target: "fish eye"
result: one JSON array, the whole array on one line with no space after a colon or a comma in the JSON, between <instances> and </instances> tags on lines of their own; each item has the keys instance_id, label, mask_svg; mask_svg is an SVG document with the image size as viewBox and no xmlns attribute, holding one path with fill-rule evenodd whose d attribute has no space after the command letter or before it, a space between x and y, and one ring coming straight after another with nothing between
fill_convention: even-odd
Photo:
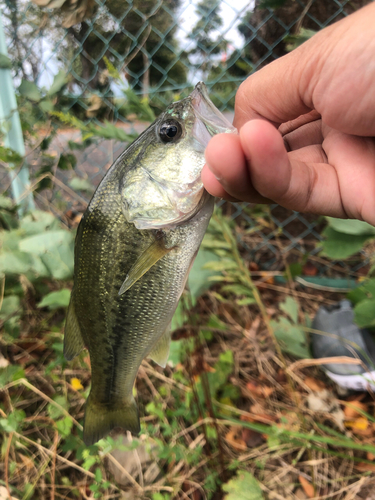
<instances>
[{"instance_id":1,"label":"fish eye","mask_svg":"<svg viewBox=\"0 0 375 500\"><path fill-rule=\"evenodd\" d=\"M181 137L182 133L182 128L180 123L176 120L171 119L163 122L159 130L159 134L161 141L165 143L177 141Z\"/></svg>"}]
</instances>

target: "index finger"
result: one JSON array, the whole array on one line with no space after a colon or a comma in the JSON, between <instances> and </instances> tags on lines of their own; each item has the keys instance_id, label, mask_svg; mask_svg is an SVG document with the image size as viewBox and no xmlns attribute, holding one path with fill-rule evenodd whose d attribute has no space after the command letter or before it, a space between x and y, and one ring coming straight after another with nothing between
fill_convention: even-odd
<instances>
[{"instance_id":1,"label":"index finger","mask_svg":"<svg viewBox=\"0 0 375 500\"><path fill-rule=\"evenodd\" d=\"M267 119L277 127L281 124L294 119L313 110L311 95L311 89L308 84L313 76L314 66L310 56L320 41L311 39L294 51L274 61L250 76L240 86L236 96L234 125L240 129L246 122L252 119L261 118Z\"/></svg>"}]
</instances>

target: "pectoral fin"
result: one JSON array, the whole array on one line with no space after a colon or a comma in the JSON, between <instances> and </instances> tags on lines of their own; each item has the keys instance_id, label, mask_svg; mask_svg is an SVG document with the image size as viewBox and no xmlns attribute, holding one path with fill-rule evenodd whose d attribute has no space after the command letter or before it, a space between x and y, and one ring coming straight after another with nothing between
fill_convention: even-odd
<instances>
[{"instance_id":1,"label":"pectoral fin","mask_svg":"<svg viewBox=\"0 0 375 500\"><path fill-rule=\"evenodd\" d=\"M157 262L165 255L169 252L176 247L166 248L163 239L157 239L142 253L135 263L131 268L122 285L117 295L121 295L125 292L137 281Z\"/></svg>"},{"instance_id":2,"label":"pectoral fin","mask_svg":"<svg viewBox=\"0 0 375 500\"><path fill-rule=\"evenodd\" d=\"M148 356L156 363L161 367L165 368L168 360L170 347L171 338L170 331L170 326L167 329L154 347L151 351Z\"/></svg>"}]
</instances>

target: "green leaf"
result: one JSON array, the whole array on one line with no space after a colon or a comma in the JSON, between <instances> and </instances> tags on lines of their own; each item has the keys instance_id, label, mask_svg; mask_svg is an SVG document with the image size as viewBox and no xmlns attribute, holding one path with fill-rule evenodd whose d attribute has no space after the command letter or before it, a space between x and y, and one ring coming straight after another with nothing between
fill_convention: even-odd
<instances>
[{"instance_id":1,"label":"green leaf","mask_svg":"<svg viewBox=\"0 0 375 500\"><path fill-rule=\"evenodd\" d=\"M12 315L13 314L17 313L20 307L20 298L16 295L10 295L3 298L2 305L0 311L0 318L4 319Z\"/></svg>"},{"instance_id":2,"label":"green leaf","mask_svg":"<svg viewBox=\"0 0 375 500\"><path fill-rule=\"evenodd\" d=\"M365 242L371 236L367 235L351 235L338 232L328 226L322 233L326 238L322 245L322 253L332 259L344 259L360 251L362 248Z\"/></svg>"},{"instance_id":3,"label":"green leaf","mask_svg":"<svg viewBox=\"0 0 375 500\"><path fill-rule=\"evenodd\" d=\"M14 204L11 198L7 196L1 195L0 196L0 208L10 210L14 208Z\"/></svg>"},{"instance_id":4,"label":"green leaf","mask_svg":"<svg viewBox=\"0 0 375 500\"><path fill-rule=\"evenodd\" d=\"M238 470L237 473L237 477L231 480L222 486L222 489L228 494L224 496L224 500L263 500L264 498L262 491L258 482L255 478L250 472L246 471Z\"/></svg>"},{"instance_id":5,"label":"green leaf","mask_svg":"<svg viewBox=\"0 0 375 500\"><path fill-rule=\"evenodd\" d=\"M26 236L29 236L37 234L43 233L47 230L61 229L61 225L59 221L52 213L46 211L34 210L28 214L21 219L20 223L20 227L23 231Z\"/></svg>"},{"instance_id":6,"label":"green leaf","mask_svg":"<svg viewBox=\"0 0 375 500\"><path fill-rule=\"evenodd\" d=\"M48 99L43 99L39 104L40 107L43 112L47 113L51 112L54 108L54 104L52 100Z\"/></svg>"},{"instance_id":7,"label":"green leaf","mask_svg":"<svg viewBox=\"0 0 375 500\"><path fill-rule=\"evenodd\" d=\"M288 274L290 273L291 277L294 278L297 276L299 276L302 274L303 268L301 263L293 263L289 265L288 268L289 273L285 272L285 277L288 278Z\"/></svg>"},{"instance_id":8,"label":"green leaf","mask_svg":"<svg viewBox=\"0 0 375 500\"><path fill-rule=\"evenodd\" d=\"M327 220L330 227L336 231L341 233L353 235L375 235L375 227L363 221L358 220L354 219L341 219L330 217L326 217Z\"/></svg>"},{"instance_id":9,"label":"green leaf","mask_svg":"<svg viewBox=\"0 0 375 500\"><path fill-rule=\"evenodd\" d=\"M365 290L364 291L362 287L357 287L349 292L346 297L355 305L362 301L367 299L369 297L368 296Z\"/></svg>"},{"instance_id":10,"label":"green leaf","mask_svg":"<svg viewBox=\"0 0 375 500\"><path fill-rule=\"evenodd\" d=\"M4 54L0 53L0 69L9 69L13 66L12 65L10 58Z\"/></svg>"},{"instance_id":11,"label":"green leaf","mask_svg":"<svg viewBox=\"0 0 375 500\"><path fill-rule=\"evenodd\" d=\"M13 149L2 146L0 146L0 160L1 160L5 163L10 164L14 164L11 166L13 166L22 162L23 161L23 157L13 150Z\"/></svg>"},{"instance_id":12,"label":"green leaf","mask_svg":"<svg viewBox=\"0 0 375 500\"><path fill-rule=\"evenodd\" d=\"M23 368L18 365L10 365L3 369L0 369L0 387L3 387L10 382L13 382L20 379L25 377L25 372Z\"/></svg>"},{"instance_id":13,"label":"green leaf","mask_svg":"<svg viewBox=\"0 0 375 500\"><path fill-rule=\"evenodd\" d=\"M69 436L70 435L73 424L72 418L66 417L56 422L56 427L61 436L65 438Z\"/></svg>"},{"instance_id":14,"label":"green leaf","mask_svg":"<svg viewBox=\"0 0 375 500\"><path fill-rule=\"evenodd\" d=\"M50 88L47 93L47 95L51 95L55 94L60 91L63 86L68 82L68 78L67 74L64 70L60 70L55 76L52 84Z\"/></svg>"},{"instance_id":15,"label":"green leaf","mask_svg":"<svg viewBox=\"0 0 375 500\"><path fill-rule=\"evenodd\" d=\"M188 282L189 288L192 296L195 300L211 287L215 283L209 279L217 273L212 270L207 268L207 263L212 262L218 261L219 257L211 251L203 249L200 249L195 260L189 275Z\"/></svg>"},{"instance_id":16,"label":"green leaf","mask_svg":"<svg viewBox=\"0 0 375 500\"><path fill-rule=\"evenodd\" d=\"M182 298L179 302L175 312L172 319L171 326L171 330L172 332L177 329L182 327L187 320L187 316L185 308L183 303L183 299Z\"/></svg>"},{"instance_id":17,"label":"green leaf","mask_svg":"<svg viewBox=\"0 0 375 500\"><path fill-rule=\"evenodd\" d=\"M297 302L296 301L293 297L287 296L284 302L280 304L280 309L288 315L295 324L299 323L298 322L298 315L299 307Z\"/></svg>"},{"instance_id":18,"label":"green leaf","mask_svg":"<svg viewBox=\"0 0 375 500\"><path fill-rule=\"evenodd\" d=\"M96 468L95 473L95 479L97 482L101 482L103 478L102 473L100 469L101 468Z\"/></svg>"},{"instance_id":19,"label":"green leaf","mask_svg":"<svg viewBox=\"0 0 375 500\"><path fill-rule=\"evenodd\" d=\"M316 31L308 29L302 28L301 28L298 34L288 35L284 38L284 40L287 44L286 45L286 49L287 51L291 51L295 49L316 34Z\"/></svg>"},{"instance_id":20,"label":"green leaf","mask_svg":"<svg viewBox=\"0 0 375 500\"><path fill-rule=\"evenodd\" d=\"M26 416L25 412L22 410L14 410L13 412L9 414L7 418L0 419L0 428L1 428L6 432L16 432L19 428L20 424L22 423Z\"/></svg>"},{"instance_id":21,"label":"green leaf","mask_svg":"<svg viewBox=\"0 0 375 500\"><path fill-rule=\"evenodd\" d=\"M61 154L59 159L58 166L61 170L66 170L73 169L76 165L77 161L76 156L70 153L66 153L68 154ZM77 177L76 177L76 179L81 179Z\"/></svg>"},{"instance_id":22,"label":"green leaf","mask_svg":"<svg viewBox=\"0 0 375 500\"><path fill-rule=\"evenodd\" d=\"M127 142L125 143L131 142L136 138L136 134L130 134L126 133L123 129L118 127L109 121L105 120L105 126L96 126L93 124L89 124L89 129L90 133L102 138L109 139L114 139L123 142Z\"/></svg>"},{"instance_id":23,"label":"green leaf","mask_svg":"<svg viewBox=\"0 0 375 500\"><path fill-rule=\"evenodd\" d=\"M294 356L305 359L311 357L305 333L303 332L302 328L297 325L291 323L288 319L282 317L277 321L271 321L270 324L279 343L282 350L291 354Z\"/></svg>"},{"instance_id":24,"label":"green leaf","mask_svg":"<svg viewBox=\"0 0 375 500\"><path fill-rule=\"evenodd\" d=\"M50 274L40 258L18 250L13 250L15 251L7 252L7 251L0 254L0 271L7 275L12 274L26 274L29 272L35 272L37 275L45 277L49 276Z\"/></svg>"},{"instance_id":25,"label":"green leaf","mask_svg":"<svg viewBox=\"0 0 375 500\"><path fill-rule=\"evenodd\" d=\"M213 368L214 368L215 372L211 372L207 373L207 377L209 384L211 394L213 398L216 398L218 391L224 387L227 382L228 378L231 374L233 372L234 364L233 352L230 349L220 354L219 359L215 364ZM198 384L198 392L202 395L202 400L204 400L204 392L201 387L201 383Z\"/></svg>"},{"instance_id":26,"label":"green leaf","mask_svg":"<svg viewBox=\"0 0 375 500\"><path fill-rule=\"evenodd\" d=\"M52 276L57 279L69 279L73 274L73 262L74 258L73 243L73 233L63 230L53 230L31 236L20 241L19 246L21 250L30 254L33 259L39 258L43 265L47 270L47 275ZM41 275L44 275L41 268L35 269L35 264L32 269ZM1 266L1 254L0 256L0 270Z\"/></svg>"},{"instance_id":27,"label":"green leaf","mask_svg":"<svg viewBox=\"0 0 375 500\"><path fill-rule=\"evenodd\" d=\"M19 93L30 100L37 102L41 100L42 97L40 92L38 88L35 84L35 83L23 79L18 89Z\"/></svg>"},{"instance_id":28,"label":"green leaf","mask_svg":"<svg viewBox=\"0 0 375 500\"><path fill-rule=\"evenodd\" d=\"M360 327L366 327L375 325L375 299L368 299L360 301L354 308L355 320L356 324Z\"/></svg>"},{"instance_id":29,"label":"green leaf","mask_svg":"<svg viewBox=\"0 0 375 500\"><path fill-rule=\"evenodd\" d=\"M169 364L172 364L172 366L175 366L181 362L182 358L181 353L182 355L183 346L183 342L182 340L178 340L176 341L171 341L169 354L168 361Z\"/></svg>"},{"instance_id":30,"label":"green leaf","mask_svg":"<svg viewBox=\"0 0 375 500\"><path fill-rule=\"evenodd\" d=\"M44 233L34 235L26 238L20 241L19 246L20 250L28 253L32 253L41 256L47 252L50 251L54 252L61 246L69 244L72 242L73 236L69 231L63 230L55 230L51 231L48 231Z\"/></svg>"},{"instance_id":31,"label":"green leaf","mask_svg":"<svg viewBox=\"0 0 375 500\"><path fill-rule=\"evenodd\" d=\"M104 62L108 71L110 77L114 78L113 79L121 81L121 76L119 72L116 67L112 64L106 56L104 56L103 59Z\"/></svg>"},{"instance_id":32,"label":"green leaf","mask_svg":"<svg viewBox=\"0 0 375 500\"><path fill-rule=\"evenodd\" d=\"M38 308L47 307L52 310L60 308L64 308L68 307L70 299L70 293L71 293L69 289L63 289L58 291L52 292L43 297L42 301L38 304Z\"/></svg>"},{"instance_id":33,"label":"green leaf","mask_svg":"<svg viewBox=\"0 0 375 500\"><path fill-rule=\"evenodd\" d=\"M93 193L94 189L95 189L93 185L87 180L83 178L78 177L74 177L69 181L69 185L73 190L78 191L84 191L89 193Z\"/></svg>"},{"instance_id":34,"label":"green leaf","mask_svg":"<svg viewBox=\"0 0 375 500\"><path fill-rule=\"evenodd\" d=\"M67 410L68 404L66 398L62 395L58 395L53 397L53 399L58 406L54 405L55 404L49 403L47 406L47 410L49 415L52 419L56 420L61 417L65 417L65 413L61 410L63 409ZM61 408L58 407L60 406Z\"/></svg>"}]
</instances>

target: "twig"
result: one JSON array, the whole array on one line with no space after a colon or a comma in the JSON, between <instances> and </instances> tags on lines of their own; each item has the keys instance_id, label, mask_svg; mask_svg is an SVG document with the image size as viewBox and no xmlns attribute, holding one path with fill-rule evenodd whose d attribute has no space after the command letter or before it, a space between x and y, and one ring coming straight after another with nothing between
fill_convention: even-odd
<instances>
[{"instance_id":1,"label":"twig","mask_svg":"<svg viewBox=\"0 0 375 500\"><path fill-rule=\"evenodd\" d=\"M36 189L37 186L39 182L45 178L49 178L54 182L57 184L74 198L75 198L86 206L87 204L87 200L86 200L80 196L73 190L67 186L55 176L54 175L50 173L46 173L37 178L24 193L20 196L20 200L21 200L29 193L27 192L31 192Z\"/></svg>"},{"instance_id":2,"label":"twig","mask_svg":"<svg viewBox=\"0 0 375 500\"><path fill-rule=\"evenodd\" d=\"M1 274L0 279L0 309L1 311L4 296L5 284L5 276L2 272Z\"/></svg>"},{"instance_id":3,"label":"twig","mask_svg":"<svg viewBox=\"0 0 375 500\"><path fill-rule=\"evenodd\" d=\"M54 437L53 450L52 468L51 477L51 487L52 485L51 494L51 500L55 500L55 478L56 464L57 448L59 440L59 435L57 430L56 429Z\"/></svg>"},{"instance_id":4,"label":"twig","mask_svg":"<svg viewBox=\"0 0 375 500\"><path fill-rule=\"evenodd\" d=\"M139 484L129 473L111 454L107 454L106 457L123 473L127 478L139 491L143 491L143 489Z\"/></svg>"},{"instance_id":5,"label":"twig","mask_svg":"<svg viewBox=\"0 0 375 500\"><path fill-rule=\"evenodd\" d=\"M4 391L14 386L23 385L31 390L40 396L54 406L60 410L64 415L68 417L72 420L79 430L83 431L83 426L67 411L60 405L50 398L45 394L31 384L25 379L21 378L6 385L3 389Z\"/></svg>"},{"instance_id":6,"label":"twig","mask_svg":"<svg viewBox=\"0 0 375 500\"><path fill-rule=\"evenodd\" d=\"M11 496L9 484L9 456L11 444L14 432L11 432L9 435L7 446L4 459L4 468L5 484L9 498L11 498Z\"/></svg>"},{"instance_id":7,"label":"twig","mask_svg":"<svg viewBox=\"0 0 375 500\"><path fill-rule=\"evenodd\" d=\"M313 0L309 0L306 6L302 12L296 24L295 30L295 34L297 34L298 36L300 29L301 29L304 18L309 10L313 2Z\"/></svg>"},{"instance_id":8,"label":"twig","mask_svg":"<svg viewBox=\"0 0 375 500\"><path fill-rule=\"evenodd\" d=\"M192 389L189 387L177 382L174 380L169 378L153 369L149 363L143 359L141 367L147 372L158 378L164 382L177 387L186 392L192 392Z\"/></svg>"},{"instance_id":9,"label":"twig","mask_svg":"<svg viewBox=\"0 0 375 500\"><path fill-rule=\"evenodd\" d=\"M315 366L325 364L352 364L354 365L363 364L362 360L353 358L346 356L337 356L335 357L329 357L317 359L304 359L298 360L292 363L287 369L288 371L292 371L299 368L304 367Z\"/></svg>"},{"instance_id":10,"label":"twig","mask_svg":"<svg viewBox=\"0 0 375 500\"><path fill-rule=\"evenodd\" d=\"M57 453L55 458L66 464L70 467L74 468L87 476L91 477L91 478L95 479L95 475L91 472L86 470L82 467L75 463L65 458L58 454ZM20 439L23 440L32 445L36 447L40 450L52 457L55 455L54 452L34 441L16 432L13 433Z\"/></svg>"}]
</instances>

